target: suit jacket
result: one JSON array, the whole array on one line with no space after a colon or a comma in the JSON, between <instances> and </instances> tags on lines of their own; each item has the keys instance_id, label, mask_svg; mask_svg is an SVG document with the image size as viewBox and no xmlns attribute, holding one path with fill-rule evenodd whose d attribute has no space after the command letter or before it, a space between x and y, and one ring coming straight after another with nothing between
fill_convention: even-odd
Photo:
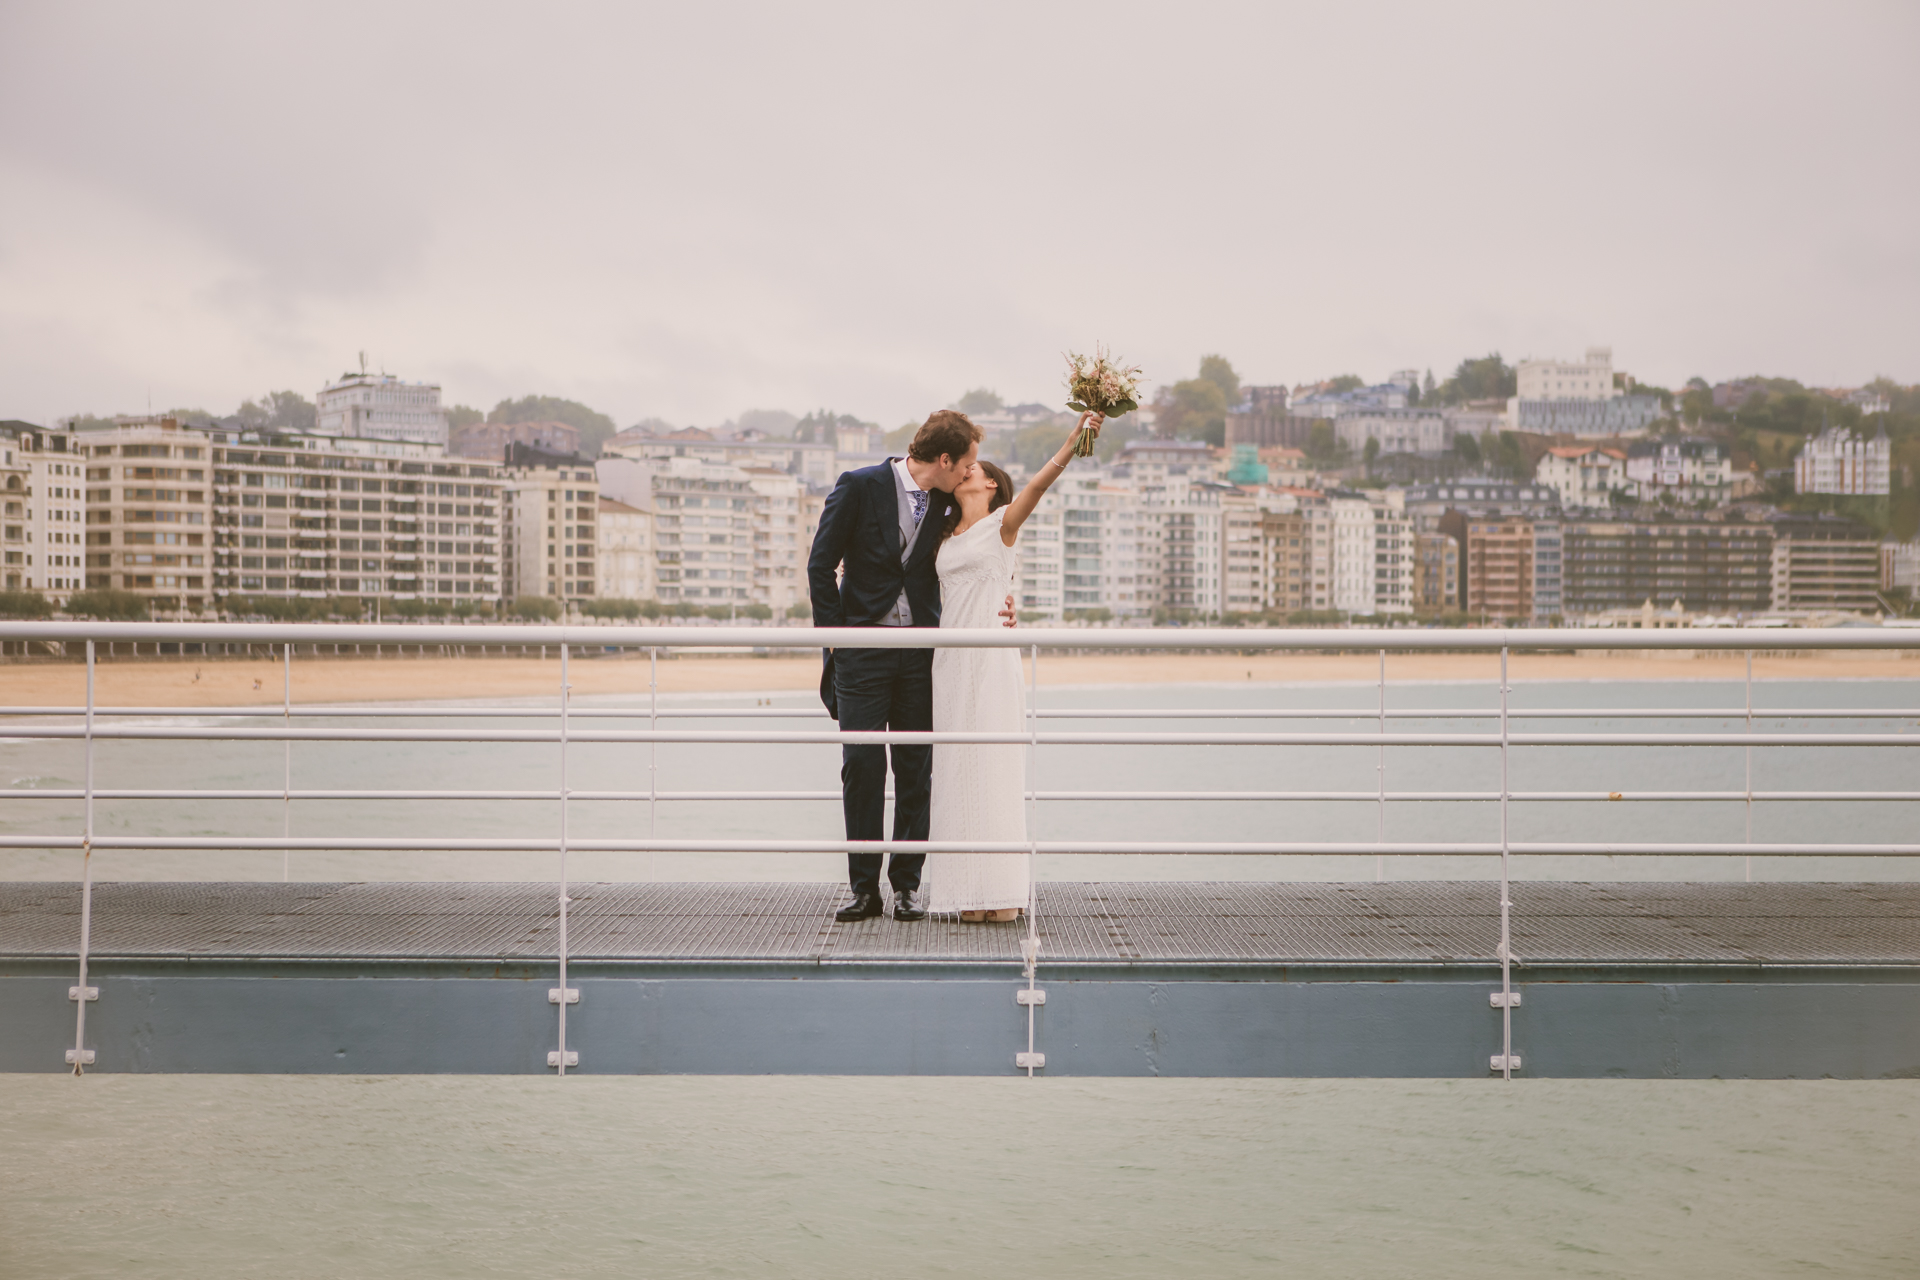
<instances>
[{"instance_id":1,"label":"suit jacket","mask_svg":"<svg viewBox=\"0 0 1920 1280\"><path fill-rule=\"evenodd\" d=\"M901 558L902 545L897 484L889 462L844 473L825 502L807 566L815 626L876 626L893 608L904 588L916 627L938 627L940 616L940 595L935 560L940 541L939 533L954 502L950 494L932 490L920 531L904 564ZM834 571L844 565L844 576L837 582Z\"/></svg>"}]
</instances>

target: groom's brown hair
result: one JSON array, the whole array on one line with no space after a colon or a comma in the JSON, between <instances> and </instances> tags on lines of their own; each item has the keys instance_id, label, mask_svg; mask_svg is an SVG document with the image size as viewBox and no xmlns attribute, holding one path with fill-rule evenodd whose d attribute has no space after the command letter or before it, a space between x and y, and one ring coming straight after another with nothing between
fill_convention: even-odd
<instances>
[{"instance_id":1,"label":"groom's brown hair","mask_svg":"<svg viewBox=\"0 0 1920 1280\"><path fill-rule=\"evenodd\" d=\"M940 410L933 412L918 430L908 449L908 455L915 460L931 463L937 461L943 454L957 460L964 458L972 445L980 441L985 433L964 414L953 410Z\"/></svg>"}]
</instances>

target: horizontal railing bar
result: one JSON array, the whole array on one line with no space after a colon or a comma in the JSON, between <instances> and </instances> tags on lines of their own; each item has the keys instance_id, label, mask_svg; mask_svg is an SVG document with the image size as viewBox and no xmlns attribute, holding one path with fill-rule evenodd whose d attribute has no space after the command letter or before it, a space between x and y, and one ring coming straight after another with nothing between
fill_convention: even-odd
<instances>
[{"instance_id":1,"label":"horizontal railing bar","mask_svg":"<svg viewBox=\"0 0 1920 1280\"><path fill-rule=\"evenodd\" d=\"M1444 650L1496 653L1501 650L1920 650L1920 628L1665 629L1513 628L1452 629L1170 628L1079 628L717 627L710 628L328 623L107 622L59 620L0 622L0 641L67 641L246 644L555 647L567 643L582 655L596 649L678 649L979 648L1110 650L1188 650L1397 652Z\"/></svg>"},{"instance_id":2,"label":"horizontal railing bar","mask_svg":"<svg viewBox=\"0 0 1920 1280\"><path fill-rule=\"evenodd\" d=\"M868 744L932 744L1011 745L1032 743L1064 745L1209 745L1500 746L1503 739L1496 733L1437 734L1342 732L1298 733L1199 733L1195 732L1041 733L895 731L611 730L581 729L567 734L571 743ZM500 730L329 728L212 726L195 728L137 725L81 726L28 725L8 728L2 736L23 739L81 739L288 741L392 741L486 743L558 743L558 730ZM1920 744L1920 734L1768 733L1674 733L1509 733L1504 741L1514 745L1912 746Z\"/></svg>"},{"instance_id":3,"label":"horizontal railing bar","mask_svg":"<svg viewBox=\"0 0 1920 1280\"><path fill-rule=\"evenodd\" d=\"M1122 842L1076 841L1002 842L795 840L568 839L572 852L797 853L1026 853L1031 847L1044 854L1175 856L1198 855L1498 855L1498 842L1391 843L1387 842ZM560 847L557 839L369 837L178 837L94 835L90 847L98 850L208 851L409 852L554 852ZM1920 856L1920 844L1797 844L1736 842L1671 844L1617 843L1511 843L1511 853L1534 855L1675 856ZM81 849L83 836L0 836L0 849Z\"/></svg>"},{"instance_id":4,"label":"horizontal railing bar","mask_svg":"<svg viewBox=\"0 0 1920 1280\"><path fill-rule=\"evenodd\" d=\"M558 707L450 708L432 706L363 708L293 705L290 711L280 706L224 707L96 707L95 716L211 718L413 718L417 719L460 718L558 718ZM1108 709L1040 709L1040 719L1166 720L1189 719L1231 719L1378 720L1384 715L1379 709ZM824 708L806 708L624 709L571 707L571 719L830 719ZM1747 719L1745 709L1627 709L1575 708L1510 710L1508 719ZM1754 709L1752 719L1920 719L1920 709ZM1384 713L1386 719L1499 719L1499 710L1441 709L1390 709ZM0 707L0 716L84 716L86 707Z\"/></svg>"},{"instance_id":5,"label":"horizontal railing bar","mask_svg":"<svg viewBox=\"0 0 1920 1280\"><path fill-rule=\"evenodd\" d=\"M1130 801L1179 802L1253 801L1262 802L1491 802L1500 799L1500 792L1370 791L1085 791L1055 790L1024 794L1023 798L1051 801L1117 802ZM559 801L558 790L453 790L215 789L201 790L95 789L95 800L332 800ZM1779 802L1840 801L1920 802L1918 791L1729 791L1683 792L1639 791L1549 791L1508 793L1512 802ZM843 801L843 792L835 790L706 791L610 791L574 790L566 798L586 802L622 802ZM0 791L9 799L73 800L85 798L84 790L31 788Z\"/></svg>"}]
</instances>

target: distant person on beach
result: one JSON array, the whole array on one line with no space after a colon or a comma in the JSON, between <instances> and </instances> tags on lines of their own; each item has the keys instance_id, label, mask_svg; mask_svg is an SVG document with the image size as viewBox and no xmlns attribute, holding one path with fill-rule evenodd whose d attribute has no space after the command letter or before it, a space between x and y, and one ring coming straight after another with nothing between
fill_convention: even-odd
<instances>
[{"instance_id":1,"label":"distant person on beach","mask_svg":"<svg viewBox=\"0 0 1920 1280\"><path fill-rule=\"evenodd\" d=\"M1098 434L1104 416L1089 410L1059 450L1017 494L1008 473L990 461L977 461L953 491L956 507L948 516L936 561L942 604L941 627L978 628L992 625L996 605L1014 578L1017 534L1048 489L1070 464L1082 429ZM1026 839L1027 746L1014 744L936 744L933 756L929 839L936 842L1023 843ZM1022 734L1026 711L1019 652L1010 648L939 648L932 661L934 731ZM927 854L928 910L974 922L1017 920L1029 899L1028 857L1022 852L938 853Z\"/></svg>"},{"instance_id":2,"label":"distant person on beach","mask_svg":"<svg viewBox=\"0 0 1920 1280\"><path fill-rule=\"evenodd\" d=\"M941 593L934 563L943 531L958 508L952 492L973 470L982 433L964 414L944 409L931 415L917 432L904 456L842 474L824 505L807 566L814 621L820 627L938 627L941 621ZM821 697L843 730L927 731L934 727L933 650L926 648L842 648L824 650ZM895 784L894 841L926 841L933 751L926 745L843 745L842 781L845 828L849 841L884 840L885 785L890 751ZM838 921L851 922L880 916L885 908L880 888L881 853L848 853L851 902L835 914ZM925 911L917 900L925 854L894 854L887 867L897 921L924 919ZM1012 623L1012 599L1007 596L1005 615Z\"/></svg>"}]
</instances>

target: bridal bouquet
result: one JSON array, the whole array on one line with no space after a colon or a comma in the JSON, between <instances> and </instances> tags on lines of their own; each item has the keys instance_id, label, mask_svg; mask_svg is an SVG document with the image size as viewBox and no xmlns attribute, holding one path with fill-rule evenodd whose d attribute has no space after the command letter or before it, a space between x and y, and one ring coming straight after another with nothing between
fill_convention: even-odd
<instances>
[{"instance_id":1,"label":"bridal bouquet","mask_svg":"<svg viewBox=\"0 0 1920 1280\"><path fill-rule=\"evenodd\" d=\"M1097 412L1106 417L1116 417L1138 408L1140 368L1111 359L1105 350L1097 347L1093 358L1071 353L1066 356L1068 365L1067 386L1070 396L1068 407L1080 413ZM1096 436L1091 428L1081 430L1074 455L1085 458L1093 453Z\"/></svg>"}]
</instances>

